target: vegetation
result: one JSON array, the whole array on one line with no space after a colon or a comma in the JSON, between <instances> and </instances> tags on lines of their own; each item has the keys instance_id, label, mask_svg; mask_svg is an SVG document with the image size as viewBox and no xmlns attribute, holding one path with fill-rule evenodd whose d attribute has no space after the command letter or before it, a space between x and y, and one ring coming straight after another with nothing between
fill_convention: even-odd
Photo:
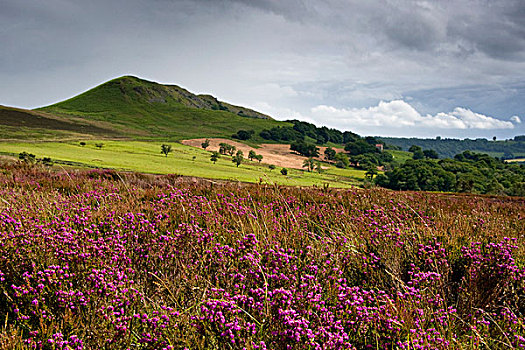
<instances>
[{"instance_id":1,"label":"vegetation","mask_svg":"<svg viewBox=\"0 0 525 350\"><path fill-rule=\"evenodd\" d=\"M167 144L162 144L161 147L161 153L165 155L167 157L168 154L172 152L172 146Z\"/></svg>"},{"instance_id":2,"label":"vegetation","mask_svg":"<svg viewBox=\"0 0 525 350\"><path fill-rule=\"evenodd\" d=\"M310 144L303 141L295 141L290 145L290 149L293 151L297 152L297 153L306 157L318 157L319 155L319 150L314 144Z\"/></svg>"},{"instance_id":3,"label":"vegetation","mask_svg":"<svg viewBox=\"0 0 525 350\"><path fill-rule=\"evenodd\" d=\"M205 150L207 149L207 146L208 148L210 144L210 140L208 139L205 140L205 141L201 143L201 147Z\"/></svg>"},{"instance_id":4,"label":"vegetation","mask_svg":"<svg viewBox=\"0 0 525 350\"><path fill-rule=\"evenodd\" d=\"M484 194L505 194L519 196L525 196L525 165L510 164L484 154L479 154L466 151L451 159L435 160L430 159L408 160L401 166L378 176L375 181L379 186L399 190L417 190L432 191L465 192Z\"/></svg>"},{"instance_id":5,"label":"vegetation","mask_svg":"<svg viewBox=\"0 0 525 350\"><path fill-rule=\"evenodd\" d=\"M524 346L525 258L523 199L495 197L490 200L473 196L367 190L296 189L276 186L184 183L174 176L154 176L98 170L63 173L21 165L3 165L0 174L0 238L0 293L1 345L7 349L37 348L52 349L319 349L482 349L520 348Z\"/></svg>"},{"instance_id":6,"label":"vegetation","mask_svg":"<svg viewBox=\"0 0 525 350\"><path fill-rule=\"evenodd\" d=\"M210 160L215 164L220 157L220 153L216 151L213 151L210 157Z\"/></svg>"},{"instance_id":7,"label":"vegetation","mask_svg":"<svg viewBox=\"0 0 525 350\"><path fill-rule=\"evenodd\" d=\"M244 158L243 152L240 150L239 149L234 157L233 155L232 161L235 165L236 163L236 167L240 167L238 166L243 162Z\"/></svg>"},{"instance_id":8,"label":"vegetation","mask_svg":"<svg viewBox=\"0 0 525 350\"><path fill-rule=\"evenodd\" d=\"M242 140L247 140L251 139L254 133L254 131L252 130L247 130L249 131L244 130L240 130L236 132L238 133L232 135L232 138Z\"/></svg>"},{"instance_id":9,"label":"vegetation","mask_svg":"<svg viewBox=\"0 0 525 350\"><path fill-rule=\"evenodd\" d=\"M99 128L90 133L97 135L109 135L134 139L155 139L163 141L169 141L192 138L209 137L231 137L233 130L253 130L255 141L261 141L259 131L279 125L288 125L288 123L278 122L263 114L243 107L235 106L219 101L208 95L195 95L175 85L163 85L129 76L125 76L105 83L73 98L47 107L40 108L38 112L45 112L69 122Z\"/></svg>"},{"instance_id":10,"label":"vegetation","mask_svg":"<svg viewBox=\"0 0 525 350\"><path fill-rule=\"evenodd\" d=\"M308 171L311 171L315 169L315 166L316 164L313 158L311 157L305 160L304 159L303 166L305 169L306 167Z\"/></svg>"},{"instance_id":11,"label":"vegetation","mask_svg":"<svg viewBox=\"0 0 525 350\"><path fill-rule=\"evenodd\" d=\"M289 169L289 176L285 178L278 173L271 172L267 164L249 163L243 164L237 168L229 156L218 159L215 165L210 161L211 152L205 151L201 148L187 146L177 143L172 144L173 155L166 158L159 151L161 143L155 142L123 141L113 141L105 140L105 146L101 149L94 147L96 141L88 143L85 147L81 147L76 141L70 143L60 142L18 142L0 143L0 154L7 155L18 158L19 153L24 151L33 154L39 159L46 157L51 157L57 166L70 166L88 168L109 168L128 171L136 171L157 174L174 174L212 179L251 182L258 182L262 178L265 182L298 186L321 186L325 183L329 183L331 187L346 187L359 185L364 177L364 171L358 171L351 169L345 169L341 172L336 167L330 167L320 174L293 169Z\"/></svg>"},{"instance_id":12,"label":"vegetation","mask_svg":"<svg viewBox=\"0 0 525 350\"><path fill-rule=\"evenodd\" d=\"M442 138L429 139L407 138L397 138L379 137L382 141L398 147L403 150L408 150L413 144L423 149L430 149L435 151L443 158L451 158L460 153L467 151L471 151L477 153L486 153L493 156L502 157L506 154L508 158L521 157L525 156L525 135L519 135L512 140L490 141L484 138L474 139L463 139L465 140Z\"/></svg>"}]
</instances>

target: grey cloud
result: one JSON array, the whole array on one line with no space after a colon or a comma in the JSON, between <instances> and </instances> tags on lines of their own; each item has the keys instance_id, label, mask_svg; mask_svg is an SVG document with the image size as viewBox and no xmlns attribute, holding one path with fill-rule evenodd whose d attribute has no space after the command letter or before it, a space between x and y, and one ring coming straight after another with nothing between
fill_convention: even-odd
<instances>
[{"instance_id":1,"label":"grey cloud","mask_svg":"<svg viewBox=\"0 0 525 350\"><path fill-rule=\"evenodd\" d=\"M298 113L307 119L313 106L326 105L340 109L363 108L377 105L379 101L405 100L423 113L436 114L459 106L507 120L513 115L521 116L525 77L525 25L524 21L525 5L522 0L451 0L443 1L413 0L163 0L0 0L0 103L34 107L63 99L118 75L132 74L156 81L181 85L195 92L212 93L224 100L253 107L269 105L268 110L283 111L282 117Z\"/></svg>"}]
</instances>

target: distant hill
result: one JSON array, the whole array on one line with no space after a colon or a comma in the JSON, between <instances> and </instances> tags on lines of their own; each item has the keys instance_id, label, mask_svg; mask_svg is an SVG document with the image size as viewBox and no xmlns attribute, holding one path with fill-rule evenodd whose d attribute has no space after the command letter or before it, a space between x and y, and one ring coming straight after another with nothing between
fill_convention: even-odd
<instances>
[{"instance_id":1,"label":"distant hill","mask_svg":"<svg viewBox=\"0 0 525 350\"><path fill-rule=\"evenodd\" d=\"M107 82L77 96L59 103L37 109L37 111L46 112L62 118L70 119L77 122L81 120L85 123L109 130L120 135L145 139L151 138L174 139L202 137L228 137L239 130L254 130L256 136L263 129L286 124L274 120L269 116L253 110L223 102L210 95L196 95L176 85L164 85L131 76L125 76Z\"/></svg>"},{"instance_id":2,"label":"distant hill","mask_svg":"<svg viewBox=\"0 0 525 350\"><path fill-rule=\"evenodd\" d=\"M413 144L424 149L433 149L439 154L440 158L451 158L458 154L468 150L469 151L480 153L485 153L495 157L502 157L506 158L525 157L525 140L521 135L512 140L496 141L484 139L466 139L462 140L456 139L438 139L402 138L378 137L377 138L389 144L397 146L406 152Z\"/></svg>"}]
</instances>

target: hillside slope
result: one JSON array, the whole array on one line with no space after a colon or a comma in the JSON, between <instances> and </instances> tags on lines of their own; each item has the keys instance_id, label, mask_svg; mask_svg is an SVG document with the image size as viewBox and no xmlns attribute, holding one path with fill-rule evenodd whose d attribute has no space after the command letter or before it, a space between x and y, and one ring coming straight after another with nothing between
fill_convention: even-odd
<instances>
[{"instance_id":1,"label":"hillside slope","mask_svg":"<svg viewBox=\"0 0 525 350\"><path fill-rule=\"evenodd\" d=\"M65 117L79 117L86 121L100 123L111 128L116 131L134 138L179 139L184 138L229 136L241 129L259 131L265 128L283 124L264 114L242 107L236 106L220 101L209 95L196 95L184 89L174 85L163 85L130 76L125 76L107 82L68 100L49 106L37 109Z\"/></svg>"},{"instance_id":2,"label":"hillside slope","mask_svg":"<svg viewBox=\"0 0 525 350\"><path fill-rule=\"evenodd\" d=\"M67 118L61 117L48 113L3 106L0 105L0 139L6 140L11 139L19 139L23 140L28 139L36 140L41 139L60 139L75 138L98 137L119 137L118 133L110 128L106 128L90 123L78 118Z\"/></svg>"}]
</instances>

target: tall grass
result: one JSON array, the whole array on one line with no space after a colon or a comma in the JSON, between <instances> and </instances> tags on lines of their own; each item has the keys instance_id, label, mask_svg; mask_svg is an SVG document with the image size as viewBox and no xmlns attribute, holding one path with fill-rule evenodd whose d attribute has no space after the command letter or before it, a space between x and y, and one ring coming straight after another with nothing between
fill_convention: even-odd
<instances>
[{"instance_id":1,"label":"tall grass","mask_svg":"<svg viewBox=\"0 0 525 350\"><path fill-rule=\"evenodd\" d=\"M381 190L335 190L303 189L258 185L221 185L205 182L182 182L176 177L118 173L110 171L51 172L44 169L5 165L0 175L0 315L1 323L0 344L1 348L90 349L473 349L525 348L524 207L525 199L396 192Z\"/></svg>"}]
</instances>

